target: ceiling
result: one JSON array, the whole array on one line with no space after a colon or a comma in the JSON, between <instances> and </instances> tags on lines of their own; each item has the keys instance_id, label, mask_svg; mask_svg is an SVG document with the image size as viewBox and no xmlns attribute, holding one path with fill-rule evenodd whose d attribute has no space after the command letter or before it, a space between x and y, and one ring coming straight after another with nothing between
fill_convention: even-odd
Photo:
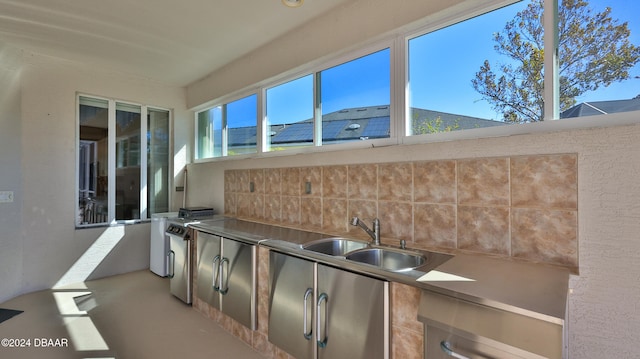
<instances>
[{"instance_id":1,"label":"ceiling","mask_svg":"<svg viewBox=\"0 0 640 359\"><path fill-rule=\"evenodd\" d=\"M306 0L302 6L297 8L288 8L279 0L88 0L0 0L0 45L6 45L41 54L79 62L87 65L143 77L172 86L185 86L207 75L215 70L289 32L310 20L342 4L346 4L350 0Z\"/></svg>"}]
</instances>

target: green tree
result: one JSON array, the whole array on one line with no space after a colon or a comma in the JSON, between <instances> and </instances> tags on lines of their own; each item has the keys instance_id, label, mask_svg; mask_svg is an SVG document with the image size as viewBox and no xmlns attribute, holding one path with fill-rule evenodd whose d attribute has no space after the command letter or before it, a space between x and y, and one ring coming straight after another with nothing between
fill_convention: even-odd
<instances>
[{"instance_id":1,"label":"green tree","mask_svg":"<svg viewBox=\"0 0 640 359\"><path fill-rule=\"evenodd\" d=\"M592 91L629 78L629 71L640 59L640 47L631 44L629 40L630 31L627 25L611 18L611 8L607 7L604 11L596 13L590 8L587 0L561 0L558 17L559 25L559 41L558 45L559 67L559 83L560 111L564 111L576 104L576 97L588 91ZM493 107L497 112L502 113L506 122L519 123L543 121L544 102L543 98L544 78L543 62L544 58L542 14L543 10L543 0L532 0L530 4L506 24L502 32L494 34L495 51L512 59L510 63L498 64L495 70L487 59L472 80L472 85Z\"/></svg>"},{"instance_id":2,"label":"green tree","mask_svg":"<svg viewBox=\"0 0 640 359\"><path fill-rule=\"evenodd\" d=\"M421 120L414 116L413 127L413 135L421 134L425 134L445 132L449 132L460 129L459 123L458 119L454 120L453 124L446 125L440 116L439 116L434 119L425 118Z\"/></svg>"}]
</instances>

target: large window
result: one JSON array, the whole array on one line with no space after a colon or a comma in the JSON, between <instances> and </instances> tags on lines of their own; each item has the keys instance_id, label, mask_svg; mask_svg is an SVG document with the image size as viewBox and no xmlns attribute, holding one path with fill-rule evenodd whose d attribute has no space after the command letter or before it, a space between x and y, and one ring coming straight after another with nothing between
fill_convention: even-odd
<instances>
[{"instance_id":1,"label":"large window","mask_svg":"<svg viewBox=\"0 0 640 359\"><path fill-rule=\"evenodd\" d=\"M83 226L149 218L151 214L168 211L169 207L169 111L108 100L79 96L78 115L79 130L78 147L78 204L77 226Z\"/></svg>"},{"instance_id":2,"label":"large window","mask_svg":"<svg viewBox=\"0 0 640 359\"><path fill-rule=\"evenodd\" d=\"M385 49L380 51L325 70L319 73L320 83L320 101L322 108L322 145L353 141L383 138L390 138L390 94L391 90L390 59L390 49Z\"/></svg>"},{"instance_id":3,"label":"large window","mask_svg":"<svg viewBox=\"0 0 640 359\"><path fill-rule=\"evenodd\" d=\"M372 45L369 50L361 49L320 64L310 64L296 70L297 75L280 77L254 91L263 94L257 107L265 109L264 118L250 125L251 130L260 129L256 134L257 152L264 152L342 144L336 148L408 143L432 140L521 133L532 130L532 126L507 126L633 111L640 111L640 13L640 1L584 0L490 0L481 2L466 1L442 12L434 14L420 27ZM225 156L225 108L221 107L198 113L198 158Z\"/></svg>"},{"instance_id":4,"label":"large window","mask_svg":"<svg viewBox=\"0 0 640 359\"><path fill-rule=\"evenodd\" d=\"M614 2L603 0L574 1L558 0L557 23L545 29L545 24L553 24L543 10L555 1L526 0L408 40L408 77L409 89L406 134L411 135L486 127L508 124L520 124L567 118L640 110L640 65L640 21L637 15L640 8L635 2ZM554 51L544 51L545 44L557 47L557 59Z\"/></svg>"},{"instance_id":5,"label":"large window","mask_svg":"<svg viewBox=\"0 0 640 359\"><path fill-rule=\"evenodd\" d=\"M272 151L309 146L313 146L314 134L314 75L309 75L266 89L266 116L267 122L266 151Z\"/></svg>"},{"instance_id":6,"label":"large window","mask_svg":"<svg viewBox=\"0 0 640 359\"><path fill-rule=\"evenodd\" d=\"M255 94L196 113L197 128L196 141L196 158L200 159L244 154L255 153L257 149L257 96Z\"/></svg>"}]
</instances>

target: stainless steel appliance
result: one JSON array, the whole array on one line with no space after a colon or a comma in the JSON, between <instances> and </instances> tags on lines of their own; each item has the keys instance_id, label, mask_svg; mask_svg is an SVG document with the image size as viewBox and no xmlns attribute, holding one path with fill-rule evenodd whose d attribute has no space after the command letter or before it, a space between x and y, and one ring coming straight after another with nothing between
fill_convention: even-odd
<instances>
[{"instance_id":1,"label":"stainless steel appliance","mask_svg":"<svg viewBox=\"0 0 640 359\"><path fill-rule=\"evenodd\" d=\"M193 264L193 244L191 240L193 237L193 230L189 228L190 224L198 223L201 219L209 219L213 218L213 209L204 207L194 207L192 208L180 208L178 215L185 218L173 218L168 220L168 226L165 232L169 238L169 250L167 254L168 260L168 276L170 279L170 293L188 304L192 304Z\"/></svg>"},{"instance_id":2,"label":"stainless steel appliance","mask_svg":"<svg viewBox=\"0 0 640 359\"><path fill-rule=\"evenodd\" d=\"M168 227L168 220L178 218L178 212L167 212L165 213L160 213L152 214L151 219L150 242L150 271L162 277L166 277L168 274L168 259L167 254L169 250L169 238L165 231Z\"/></svg>"}]
</instances>

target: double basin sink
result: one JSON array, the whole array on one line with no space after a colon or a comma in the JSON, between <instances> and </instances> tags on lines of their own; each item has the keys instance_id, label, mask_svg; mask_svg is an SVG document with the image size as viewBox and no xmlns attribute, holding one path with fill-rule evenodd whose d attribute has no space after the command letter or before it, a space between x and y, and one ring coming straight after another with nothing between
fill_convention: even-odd
<instances>
[{"instance_id":1,"label":"double basin sink","mask_svg":"<svg viewBox=\"0 0 640 359\"><path fill-rule=\"evenodd\" d=\"M302 249L332 256L336 256L343 257L347 260L374 266L384 270L395 272L409 271L422 266L426 263L426 257L420 253L399 249L383 247L371 247L368 242L339 237L333 237L331 238L325 238L313 241L306 244L302 245Z\"/></svg>"}]
</instances>

